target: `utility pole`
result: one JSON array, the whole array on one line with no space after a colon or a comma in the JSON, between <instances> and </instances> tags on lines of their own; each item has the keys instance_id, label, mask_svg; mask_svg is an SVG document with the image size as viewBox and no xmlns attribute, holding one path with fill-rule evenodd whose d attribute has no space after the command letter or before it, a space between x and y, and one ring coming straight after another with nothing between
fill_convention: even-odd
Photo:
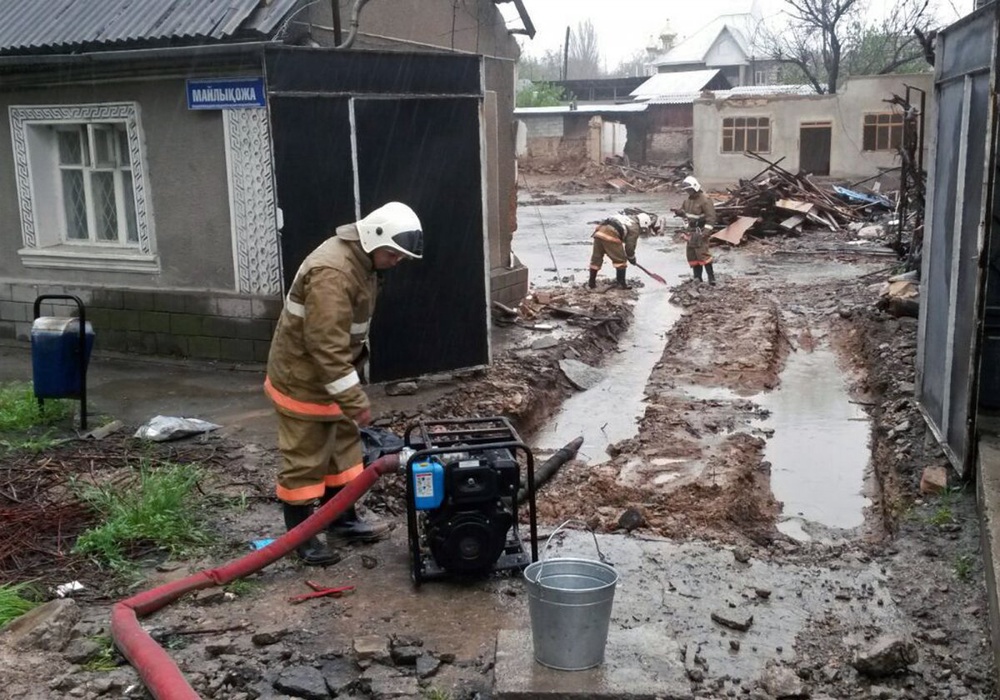
<instances>
[{"instance_id":1,"label":"utility pole","mask_svg":"<svg viewBox=\"0 0 1000 700\"><path fill-rule=\"evenodd\" d=\"M562 80L568 80L568 59L570 35L570 27L567 26L565 35L564 50L562 72Z\"/></svg>"}]
</instances>

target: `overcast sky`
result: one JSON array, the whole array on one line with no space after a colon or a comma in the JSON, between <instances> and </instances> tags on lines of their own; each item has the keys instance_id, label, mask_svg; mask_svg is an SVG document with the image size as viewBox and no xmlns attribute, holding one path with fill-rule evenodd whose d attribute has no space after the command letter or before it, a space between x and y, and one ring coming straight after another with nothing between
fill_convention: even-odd
<instances>
[{"instance_id":1,"label":"overcast sky","mask_svg":"<svg viewBox=\"0 0 1000 700\"><path fill-rule=\"evenodd\" d=\"M527 55L540 56L548 50L559 50L564 39L567 25L575 29L578 23L591 19L595 27L607 69L612 69L641 48L668 23L680 40L696 31L718 15L743 11L750 6L750 0L522 0L537 31L534 39L521 38L522 47ZM954 6L967 13L972 10L974 0L931 0L939 5L938 15L945 24L957 18ZM764 17L778 15L783 5L783 0L759 0ZM861 0L875 7L894 0Z\"/></svg>"}]
</instances>

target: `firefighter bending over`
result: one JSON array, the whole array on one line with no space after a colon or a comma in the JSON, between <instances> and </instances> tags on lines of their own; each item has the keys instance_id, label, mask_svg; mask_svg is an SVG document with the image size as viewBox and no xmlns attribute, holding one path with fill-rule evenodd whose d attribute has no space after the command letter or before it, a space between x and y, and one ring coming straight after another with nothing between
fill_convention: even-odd
<instances>
[{"instance_id":1,"label":"firefighter bending over","mask_svg":"<svg viewBox=\"0 0 1000 700\"><path fill-rule=\"evenodd\" d=\"M286 528L290 530L311 516L317 501L322 505L363 471L363 449L359 429L371 423L370 402L361 384L368 358L368 333L378 288L378 273L406 260L422 258L423 236L419 217L403 203L389 202L357 222L341 226L303 261L292 282L271 345L264 388L278 414L278 444L283 460L277 480L277 497L282 501ZM334 541L375 541L386 534L389 526L362 521L353 506L330 525L325 543L315 536L296 550L300 560L309 565L328 565L341 559L332 546Z\"/></svg>"},{"instance_id":2,"label":"firefighter bending over","mask_svg":"<svg viewBox=\"0 0 1000 700\"><path fill-rule=\"evenodd\" d=\"M659 219L656 215L643 212L635 213L619 212L597 223L597 227L592 234L593 243L589 274L588 287L592 289L596 287L596 279L605 255L611 260L616 272L616 286L627 290L626 274L628 263L636 264L635 251L638 239L641 234L657 234L660 229Z\"/></svg>"}]
</instances>

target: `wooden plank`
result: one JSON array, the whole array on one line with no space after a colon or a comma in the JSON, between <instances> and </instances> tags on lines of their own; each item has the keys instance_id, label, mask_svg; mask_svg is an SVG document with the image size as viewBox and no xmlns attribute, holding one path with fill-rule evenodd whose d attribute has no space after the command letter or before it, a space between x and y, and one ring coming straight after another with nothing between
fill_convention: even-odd
<instances>
[{"instance_id":1,"label":"wooden plank","mask_svg":"<svg viewBox=\"0 0 1000 700\"><path fill-rule=\"evenodd\" d=\"M719 232L712 234L710 238L722 240L733 245L739 245L745 234L758 220L756 217L739 217L723 230Z\"/></svg>"},{"instance_id":2,"label":"wooden plank","mask_svg":"<svg viewBox=\"0 0 1000 700\"><path fill-rule=\"evenodd\" d=\"M783 199L776 202L776 206L779 208L797 212L807 214L814 208L814 204L810 202L805 202L789 199Z\"/></svg>"},{"instance_id":3,"label":"wooden plank","mask_svg":"<svg viewBox=\"0 0 1000 700\"><path fill-rule=\"evenodd\" d=\"M779 223L779 226L788 230L798 229L805 220L805 215L801 214L796 214Z\"/></svg>"}]
</instances>

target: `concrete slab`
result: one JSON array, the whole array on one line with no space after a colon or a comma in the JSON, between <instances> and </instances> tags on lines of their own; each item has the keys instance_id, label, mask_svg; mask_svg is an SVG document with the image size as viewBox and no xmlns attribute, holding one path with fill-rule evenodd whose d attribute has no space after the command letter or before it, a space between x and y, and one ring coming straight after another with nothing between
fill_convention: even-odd
<instances>
[{"instance_id":1,"label":"concrete slab","mask_svg":"<svg viewBox=\"0 0 1000 700\"><path fill-rule=\"evenodd\" d=\"M602 698L685 700L692 698L691 685L686 676L679 646L674 640L657 638L652 645L648 630L637 628L628 630L612 630L609 635L604 664L593 669L569 672L550 669L534 661L531 630L502 630L498 633L495 672L495 697L499 700L528 700L532 698L554 700L596 700Z\"/></svg>"}]
</instances>

